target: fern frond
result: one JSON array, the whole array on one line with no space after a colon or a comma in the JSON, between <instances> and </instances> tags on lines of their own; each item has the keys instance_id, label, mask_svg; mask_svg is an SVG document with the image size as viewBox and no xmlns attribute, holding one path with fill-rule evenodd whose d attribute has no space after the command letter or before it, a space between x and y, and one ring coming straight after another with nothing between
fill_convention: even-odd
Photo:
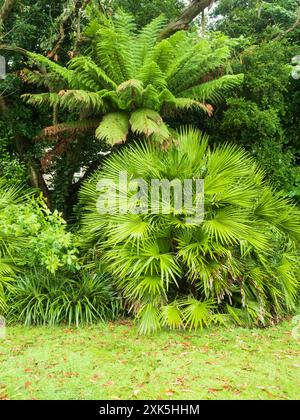
<instances>
[{"instance_id":1,"label":"fern frond","mask_svg":"<svg viewBox=\"0 0 300 420\"><path fill-rule=\"evenodd\" d=\"M131 16L122 11L118 11L115 18L115 21L110 21L108 26L101 26L97 34L96 48L98 59L98 64L104 67L105 71L114 82L118 85L127 80L135 78L135 65L133 48L134 38L134 28Z\"/></svg>"},{"instance_id":2,"label":"fern frond","mask_svg":"<svg viewBox=\"0 0 300 420\"><path fill-rule=\"evenodd\" d=\"M47 58L40 54L29 52L28 55L37 65L46 67L47 69L55 74L69 85L72 80L74 80L74 75L73 71L67 68L62 66L55 62Z\"/></svg>"},{"instance_id":3,"label":"fern frond","mask_svg":"<svg viewBox=\"0 0 300 420\"><path fill-rule=\"evenodd\" d=\"M128 114L119 112L114 113L106 114L98 127L96 131L96 137L101 140L105 140L108 144L112 145L123 143L126 141L130 126L129 123L129 119Z\"/></svg>"},{"instance_id":4,"label":"fern frond","mask_svg":"<svg viewBox=\"0 0 300 420\"><path fill-rule=\"evenodd\" d=\"M179 65L173 72L168 74L169 85L174 93L178 94L198 84L204 76L209 73L214 72L218 69L223 68L230 55L230 51L227 45L222 46L213 50L212 46L208 40L201 40L200 42L196 40L193 46L188 49L186 53L183 61L179 61ZM218 75L213 76L218 78Z\"/></svg>"},{"instance_id":5,"label":"fern frond","mask_svg":"<svg viewBox=\"0 0 300 420\"><path fill-rule=\"evenodd\" d=\"M163 89L167 86L167 82L164 74L160 68L158 64L153 61L149 63L144 65L138 75L138 79L142 81L145 87L146 86L150 84L157 88Z\"/></svg>"},{"instance_id":6,"label":"fern frond","mask_svg":"<svg viewBox=\"0 0 300 420\"><path fill-rule=\"evenodd\" d=\"M211 101L215 103L221 102L223 99L225 94L232 89L242 84L244 79L244 74L239 74L237 75L226 75L220 78L204 83L186 91L182 92L183 95L196 99L200 101Z\"/></svg>"},{"instance_id":7,"label":"fern frond","mask_svg":"<svg viewBox=\"0 0 300 420\"><path fill-rule=\"evenodd\" d=\"M31 71L27 69L26 69L22 71L21 75L22 79L28 83L37 85L38 86L44 86L46 87L52 92L58 91L68 87L66 83L58 76L54 73L48 72L35 71Z\"/></svg>"},{"instance_id":8,"label":"fern frond","mask_svg":"<svg viewBox=\"0 0 300 420\"><path fill-rule=\"evenodd\" d=\"M61 101L61 97L56 93L44 93L40 94L25 94L21 96L28 104L40 106L45 105L49 105L53 107L58 104Z\"/></svg>"},{"instance_id":9,"label":"fern frond","mask_svg":"<svg viewBox=\"0 0 300 420\"><path fill-rule=\"evenodd\" d=\"M152 51L147 58L146 63L155 62L163 73L166 74L169 67L173 60L175 55L174 50L174 48L171 43L167 40L162 40L162 41L155 45L155 46Z\"/></svg>"},{"instance_id":10,"label":"fern frond","mask_svg":"<svg viewBox=\"0 0 300 420\"><path fill-rule=\"evenodd\" d=\"M121 109L127 110L128 108L133 109L139 108L142 104L143 84L142 80L131 79L122 83L117 89L118 104Z\"/></svg>"},{"instance_id":11,"label":"fern frond","mask_svg":"<svg viewBox=\"0 0 300 420\"><path fill-rule=\"evenodd\" d=\"M150 109L140 109L140 110L133 112L130 119L131 128L134 133L143 134L147 137L149 137L154 134L162 138L169 138L169 132L167 127L158 113Z\"/></svg>"},{"instance_id":12,"label":"fern frond","mask_svg":"<svg viewBox=\"0 0 300 420\"><path fill-rule=\"evenodd\" d=\"M99 124L99 120L78 120L80 121L69 122L55 125L44 128L40 134L37 139L47 138L56 140L56 137L62 134L74 135L74 134L96 129Z\"/></svg>"},{"instance_id":13,"label":"fern frond","mask_svg":"<svg viewBox=\"0 0 300 420\"><path fill-rule=\"evenodd\" d=\"M142 106L143 108L152 109L155 111L159 112L161 108L160 94L159 91L153 85L149 84L143 92L142 97Z\"/></svg>"},{"instance_id":14,"label":"fern frond","mask_svg":"<svg viewBox=\"0 0 300 420\"><path fill-rule=\"evenodd\" d=\"M206 104L196 100L188 98L177 98L173 97L172 99L170 96L169 100L165 101L164 104L165 105L169 108L171 108L181 110L197 109L201 110L210 115L212 114L212 109L211 105Z\"/></svg>"},{"instance_id":15,"label":"fern frond","mask_svg":"<svg viewBox=\"0 0 300 420\"><path fill-rule=\"evenodd\" d=\"M142 29L136 41L135 60L137 64L138 69L142 67L146 63L148 54L150 54L154 47L163 28L166 23L166 18L162 15L155 19Z\"/></svg>"},{"instance_id":16,"label":"fern frond","mask_svg":"<svg viewBox=\"0 0 300 420\"><path fill-rule=\"evenodd\" d=\"M90 58L85 56L81 56L75 58L71 60L68 67L74 71L76 78L71 82L71 86L75 88L79 86L86 86L89 90L97 91L103 89L117 89L117 84Z\"/></svg>"},{"instance_id":17,"label":"fern frond","mask_svg":"<svg viewBox=\"0 0 300 420\"><path fill-rule=\"evenodd\" d=\"M104 101L102 97L107 91L106 90L98 92L90 92L83 90L68 90L60 93L59 96L60 100L59 103L62 109L67 109L70 111L74 111L83 112L81 111L90 112L95 112L104 111L106 107Z\"/></svg>"}]
</instances>

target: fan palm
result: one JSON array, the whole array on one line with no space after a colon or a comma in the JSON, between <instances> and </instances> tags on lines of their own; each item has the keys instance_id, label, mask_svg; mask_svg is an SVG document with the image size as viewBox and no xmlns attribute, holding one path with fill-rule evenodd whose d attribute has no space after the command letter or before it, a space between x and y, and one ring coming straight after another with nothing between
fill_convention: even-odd
<instances>
[{"instance_id":1,"label":"fan palm","mask_svg":"<svg viewBox=\"0 0 300 420\"><path fill-rule=\"evenodd\" d=\"M181 132L178 139L165 150L154 143L131 146L109 157L104 166L83 187L80 194L83 207L82 234L89 243L95 244L101 257L118 279L118 285L130 307L141 321L141 333L147 333L157 330L162 326L198 328L214 323L233 321L239 324L256 325L266 325L277 320L295 309L299 291L299 262L300 212L292 203L273 190L264 180L264 174L251 158L236 146L225 144L210 150L207 137L192 129ZM171 207L167 214L157 214L144 210L132 214L133 191L129 191L118 184L120 173L127 172L129 180L144 179L150 187L146 205L150 208L152 179L171 180L203 179L205 188L204 199L205 216L202 222L191 223L187 217L192 215L190 209ZM103 193L106 199L113 193L99 189L99 181L112 182L117 186L115 190L117 206L112 205L108 214L99 211L99 203ZM193 189L193 203L200 199Z\"/></svg>"},{"instance_id":2,"label":"fan palm","mask_svg":"<svg viewBox=\"0 0 300 420\"><path fill-rule=\"evenodd\" d=\"M225 93L242 82L244 76L227 74L228 60L230 56L230 42L225 36L212 39L201 39L198 35L182 31L175 34L168 39L160 40L159 35L166 22L163 16L157 18L138 33L132 17L120 10L114 18L103 23L93 20L86 31L91 40L91 45L87 55L81 55L74 58L64 67L38 54L28 53L29 57L47 72L27 72L27 81L44 85L51 89L49 93L23 95L28 103L36 105L48 104L56 110L68 110L76 121L58 124L43 131L43 136L56 136L60 133L96 128L96 137L112 145L125 142L130 132L147 137L153 137L162 141L169 138L170 132L167 123L176 110L189 109L198 109L211 115L214 103L220 100Z\"/></svg>"}]
</instances>

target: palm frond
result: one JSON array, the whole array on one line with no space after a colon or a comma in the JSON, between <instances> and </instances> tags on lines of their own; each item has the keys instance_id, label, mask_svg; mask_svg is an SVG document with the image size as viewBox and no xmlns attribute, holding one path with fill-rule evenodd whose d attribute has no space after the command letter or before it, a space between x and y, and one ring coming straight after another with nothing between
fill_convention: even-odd
<instances>
[{"instance_id":1,"label":"palm frond","mask_svg":"<svg viewBox=\"0 0 300 420\"><path fill-rule=\"evenodd\" d=\"M185 322L189 328L190 331L194 329L202 328L210 325L212 321L212 314L215 309L215 302L211 300L211 301L208 300L203 302L191 297L182 300L180 304L183 309L183 315Z\"/></svg>"}]
</instances>

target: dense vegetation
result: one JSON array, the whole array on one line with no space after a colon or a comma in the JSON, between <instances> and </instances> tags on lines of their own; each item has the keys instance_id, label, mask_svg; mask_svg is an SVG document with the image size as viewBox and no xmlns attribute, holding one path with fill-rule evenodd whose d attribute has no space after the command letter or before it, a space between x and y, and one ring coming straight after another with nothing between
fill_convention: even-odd
<instances>
[{"instance_id":1,"label":"dense vegetation","mask_svg":"<svg viewBox=\"0 0 300 420\"><path fill-rule=\"evenodd\" d=\"M268 326L295 311L299 298L300 181L299 150L300 81L291 59L300 55L300 6L298 1L193 0L186 2L165 0L148 2L127 0L57 1L5 0L0 3L0 47L7 63L7 75L0 83L0 311L11 322L21 322L27 325L90 324L123 316L133 316L139 320L141 334L162 328L199 328L210 324L229 323L251 326ZM129 174L131 179L204 180L204 221L192 224L185 219L193 213L173 206L167 214L130 214L128 208L103 215L97 209L99 180L117 181L120 172ZM118 190L118 202L133 196ZM199 197L191 190L194 204Z\"/></svg>"}]
</instances>

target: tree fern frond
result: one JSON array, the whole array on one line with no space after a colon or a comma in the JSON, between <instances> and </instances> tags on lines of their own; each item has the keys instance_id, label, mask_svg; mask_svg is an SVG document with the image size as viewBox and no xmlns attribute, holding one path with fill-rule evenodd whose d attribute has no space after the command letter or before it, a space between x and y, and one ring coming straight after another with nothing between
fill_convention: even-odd
<instances>
[{"instance_id":1,"label":"tree fern frond","mask_svg":"<svg viewBox=\"0 0 300 420\"><path fill-rule=\"evenodd\" d=\"M98 113L105 110L105 104L102 98L103 94L108 91L92 92L88 92L84 90L68 90L66 91L60 92L59 97L60 99L59 103L62 109L67 109L70 111L75 111L79 112L81 111L93 113L93 112Z\"/></svg>"},{"instance_id":2,"label":"tree fern frond","mask_svg":"<svg viewBox=\"0 0 300 420\"><path fill-rule=\"evenodd\" d=\"M166 87L167 86L167 82L164 74L160 68L158 64L152 61L152 62L146 64L142 67L140 72L137 77L143 82L144 86L146 86L150 84L157 88L161 88L162 89Z\"/></svg>"},{"instance_id":3,"label":"tree fern frond","mask_svg":"<svg viewBox=\"0 0 300 420\"><path fill-rule=\"evenodd\" d=\"M22 95L22 97L28 104L41 106L42 105L49 105L53 107L61 102L61 98L58 93L43 93L41 94L26 94Z\"/></svg>"},{"instance_id":4,"label":"tree fern frond","mask_svg":"<svg viewBox=\"0 0 300 420\"><path fill-rule=\"evenodd\" d=\"M98 64L103 66L106 72L113 81L118 85L127 80L135 78L135 65L133 47L134 38L133 29L132 18L133 17L119 10L115 17L115 21L111 21L108 26L102 26L97 33L98 38L97 39L96 48L99 62Z\"/></svg>"},{"instance_id":5,"label":"tree fern frond","mask_svg":"<svg viewBox=\"0 0 300 420\"><path fill-rule=\"evenodd\" d=\"M98 127L96 131L96 137L101 140L105 140L108 144L113 145L122 143L126 141L130 126L129 123L129 119L128 114L119 112L114 113L106 114Z\"/></svg>"},{"instance_id":6,"label":"tree fern frond","mask_svg":"<svg viewBox=\"0 0 300 420\"><path fill-rule=\"evenodd\" d=\"M169 137L169 132L167 127L158 113L150 109L140 109L140 110L133 112L130 119L131 128L134 133L143 134L147 137L149 137L154 134L159 136L163 139Z\"/></svg>"},{"instance_id":7,"label":"tree fern frond","mask_svg":"<svg viewBox=\"0 0 300 420\"><path fill-rule=\"evenodd\" d=\"M162 104L160 98L159 90L155 88L152 84L149 84L144 90L142 94L142 108L144 108L151 109L158 112L161 110L161 106Z\"/></svg>"},{"instance_id":8,"label":"tree fern frond","mask_svg":"<svg viewBox=\"0 0 300 420\"><path fill-rule=\"evenodd\" d=\"M63 123L51 126L44 128L37 138L37 139L46 138L54 138L55 141L57 136L62 134L75 135L73 134L91 130L95 130L99 124L99 120L94 120L80 120L71 122Z\"/></svg>"},{"instance_id":9,"label":"tree fern frond","mask_svg":"<svg viewBox=\"0 0 300 420\"><path fill-rule=\"evenodd\" d=\"M168 101L165 101L165 104L169 107L167 108L172 108L180 110L181 109L185 110L194 109L198 109L205 112L206 113L211 116L213 111L213 110L212 106L190 98L177 98L173 97L175 98Z\"/></svg>"},{"instance_id":10,"label":"tree fern frond","mask_svg":"<svg viewBox=\"0 0 300 420\"><path fill-rule=\"evenodd\" d=\"M44 66L49 70L58 76L63 80L69 84L74 78L74 74L73 71L56 63L40 54L30 52L28 55L30 58L34 60L34 62L40 66Z\"/></svg>"},{"instance_id":11,"label":"tree fern frond","mask_svg":"<svg viewBox=\"0 0 300 420\"><path fill-rule=\"evenodd\" d=\"M21 75L22 79L26 81L28 83L34 84L38 86L44 86L50 89L50 91L54 92L58 90L61 90L67 87L67 83L66 83L58 76L54 73L48 72L35 71L31 71L27 69L26 69L22 71Z\"/></svg>"},{"instance_id":12,"label":"tree fern frond","mask_svg":"<svg viewBox=\"0 0 300 420\"><path fill-rule=\"evenodd\" d=\"M69 64L68 68L72 69L77 77L70 83L75 89L83 85L92 90L97 91L103 89L116 89L117 85L91 58L84 56L80 56L72 59Z\"/></svg>"},{"instance_id":13,"label":"tree fern frond","mask_svg":"<svg viewBox=\"0 0 300 420\"><path fill-rule=\"evenodd\" d=\"M141 68L147 60L147 55L150 54L153 49L164 26L166 22L166 18L162 15L155 19L142 29L137 39L135 53L135 60L137 64L137 69Z\"/></svg>"},{"instance_id":14,"label":"tree fern frond","mask_svg":"<svg viewBox=\"0 0 300 420\"><path fill-rule=\"evenodd\" d=\"M225 94L232 89L242 84L244 80L244 74L240 74L238 75L226 75L220 78L204 83L189 90L182 92L183 95L193 98L200 101L211 101L215 103L220 103L223 99Z\"/></svg>"},{"instance_id":15,"label":"tree fern frond","mask_svg":"<svg viewBox=\"0 0 300 420\"><path fill-rule=\"evenodd\" d=\"M227 45L214 49L213 51L212 46L208 40L203 40L200 42L196 43L192 51L192 55L188 56L185 62L181 64L177 71L172 76L169 80L169 85L175 93L179 95L190 88L204 82L223 76L225 72L224 67L230 55L230 51Z\"/></svg>"},{"instance_id":16,"label":"tree fern frond","mask_svg":"<svg viewBox=\"0 0 300 420\"><path fill-rule=\"evenodd\" d=\"M129 108L134 109L138 108L142 105L143 83L141 80L134 79L130 79L118 86L116 93L117 93L119 107L125 110Z\"/></svg>"},{"instance_id":17,"label":"tree fern frond","mask_svg":"<svg viewBox=\"0 0 300 420\"><path fill-rule=\"evenodd\" d=\"M147 58L146 63L155 62L159 67L161 71L165 74L167 73L168 68L172 62L175 56L174 49L171 43L167 40L162 40L162 41L155 45L155 46L152 51Z\"/></svg>"}]
</instances>

